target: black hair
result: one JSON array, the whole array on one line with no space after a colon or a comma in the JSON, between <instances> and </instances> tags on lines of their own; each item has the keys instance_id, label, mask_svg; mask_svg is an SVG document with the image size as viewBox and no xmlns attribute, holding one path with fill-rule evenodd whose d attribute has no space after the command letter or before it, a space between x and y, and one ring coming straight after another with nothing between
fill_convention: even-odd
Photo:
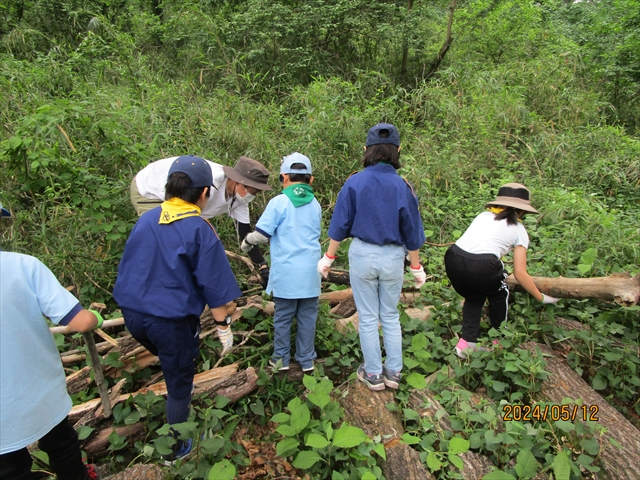
<instances>
[{"instance_id":1,"label":"black hair","mask_svg":"<svg viewBox=\"0 0 640 480\"><path fill-rule=\"evenodd\" d=\"M308 184L310 183L312 175L308 174L288 173L290 182L302 182ZM297 170L306 169L306 166L302 163L298 162L291 165L291 170Z\"/></svg>"},{"instance_id":2,"label":"black hair","mask_svg":"<svg viewBox=\"0 0 640 480\"><path fill-rule=\"evenodd\" d=\"M505 219L507 220L507 225L517 225L519 217L519 215L522 210L511 207L503 207L506 209L501 212L495 215L494 220L499 221Z\"/></svg>"},{"instance_id":3,"label":"black hair","mask_svg":"<svg viewBox=\"0 0 640 480\"><path fill-rule=\"evenodd\" d=\"M186 173L180 172L173 172L170 176L165 187L165 201L175 197L179 198L191 204L196 204L202 193L203 189L207 189L206 198L209 198L210 194L210 187L191 187L192 182L190 177Z\"/></svg>"},{"instance_id":4,"label":"black hair","mask_svg":"<svg viewBox=\"0 0 640 480\"><path fill-rule=\"evenodd\" d=\"M390 164L397 170L401 168L401 165L399 161L400 151L398 146L391 144L377 144L366 147L363 163L364 167L372 166L381 162L385 162ZM383 128L379 133L379 137L384 138L389 138L389 131Z\"/></svg>"}]
</instances>

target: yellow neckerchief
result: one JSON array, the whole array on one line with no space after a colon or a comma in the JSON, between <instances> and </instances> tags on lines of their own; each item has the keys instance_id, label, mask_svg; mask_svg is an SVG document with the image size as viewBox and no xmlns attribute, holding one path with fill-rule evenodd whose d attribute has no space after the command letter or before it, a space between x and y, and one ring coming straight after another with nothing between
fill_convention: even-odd
<instances>
[{"instance_id":1,"label":"yellow neckerchief","mask_svg":"<svg viewBox=\"0 0 640 480\"><path fill-rule=\"evenodd\" d=\"M497 215L507 209L505 208L507 207L498 207L492 206L487 208L490 212ZM522 223L522 219L520 218L518 218L518 220L521 224Z\"/></svg>"},{"instance_id":2,"label":"yellow neckerchief","mask_svg":"<svg viewBox=\"0 0 640 480\"><path fill-rule=\"evenodd\" d=\"M174 196L173 198L163 202L161 205L162 210L160 215L159 224L168 224L181 219L194 216L200 216L201 210L199 207Z\"/></svg>"}]
</instances>

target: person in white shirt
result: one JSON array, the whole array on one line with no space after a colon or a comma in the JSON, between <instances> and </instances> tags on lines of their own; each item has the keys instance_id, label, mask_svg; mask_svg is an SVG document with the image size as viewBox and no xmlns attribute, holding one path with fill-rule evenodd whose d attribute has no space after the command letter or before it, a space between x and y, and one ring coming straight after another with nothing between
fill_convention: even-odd
<instances>
[{"instance_id":1,"label":"person in white shirt","mask_svg":"<svg viewBox=\"0 0 640 480\"><path fill-rule=\"evenodd\" d=\"M503 256L513 249L514 276L520 285L537 300L543 303L556 303L558 299L541 293L527 271L527 250L529 246L529 237L521 220L525 213L539 213L530 204L530 192L525 186L518 183L509 183L500 187L496 200L486 204L488 210L478 215L457 242L446 251L445 258L446 271L453 287L464 299L462 326L462 334L455 348L456 354L461 358L467 358L466 351L475 349L477 340L480 335L480 320L484 303L488 298L491 327L498 329L507 318L509 289L505 281L508 275L501 260Z\"/></svg>"},{"instance_id":2,"label":"person in white shirt","mask_svg":"<svg viewBox=\"0 0 640 480\"><path fill-rule=\"evenodd\" d=\"M202 218L209 219L227 213L234 221L239 243L252 231L248 206L258 193L272 189L267 183L270 172L259 162L241 155L234 167L222 165L206 160L210 165L213 175L213 184L209 201L201 213ZM169 170L176 157L171 157L152 162L136 174L131 183L130 190L131 203L139 216L160 205L165 199L165 187ZM263 289L267 286L269 275L269 268L258 245L248 252L250 259L258 266Z\"/></svg>"}]
</instances>

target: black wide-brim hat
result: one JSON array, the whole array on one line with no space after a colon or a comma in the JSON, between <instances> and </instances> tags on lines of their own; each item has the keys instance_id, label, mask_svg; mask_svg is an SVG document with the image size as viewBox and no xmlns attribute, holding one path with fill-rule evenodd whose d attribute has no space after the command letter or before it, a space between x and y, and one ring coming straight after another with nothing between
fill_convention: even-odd
<instances>
[{"instance_id":1,"label":"black wide-brim hat","mask_svg":"<svg viewBox=\"0 0 640 480\"><path fill-rule=\"evenodd\" d=\"M495 200L486 204L485 207L498 206L510 207L526 211L532 213L539 213L536 209L531 206L531 195L529 190L524 185L517 183L509 183L500 187L498 194Z\"/></svg>"},{"instance_id":2,"label":"black wide-brim hat","mask_svg":"<svg viewBox=\"0 0 640 480\"><path fill-rule=\"evenodd\" d=\"M268 178L270 173L262 164L257 161L242 155L238 160L233 168L228 166L223 166L224 173L229 178L243 185L255 188L263 191L267 191L272 189L268 184Z\"/></svg>"}]
</instances>

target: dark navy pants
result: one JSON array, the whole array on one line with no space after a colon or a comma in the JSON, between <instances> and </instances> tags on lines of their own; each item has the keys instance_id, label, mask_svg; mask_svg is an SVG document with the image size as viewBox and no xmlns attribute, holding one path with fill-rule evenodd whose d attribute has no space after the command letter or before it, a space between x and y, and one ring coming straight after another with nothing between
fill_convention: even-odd
<instances>
[{"instance_id":1,"label":"dark navy pants","mask_svg":"<svg viewBox=\"0 0 640 480\"><path fill-rule=\"evenodd\" d=\"M465 300L463 308L462 329L462 338L468 342L476 342L480 334L480 320L484 303L488 298L491 327L498 329L503 321L507 319L509 290L506 284L507 273L501 260L493 254L472 254L465 251L454 244L445 254L445 262L446 272L453 287Z\"/></svg>"},{"instance_id":2,"label":"dark navy pants","mask_svg":"<svg viewBox=\"0 0 640 480\"><path fill-rule=\"evenodd\" d=\"M151 352L159 357L162 370L167 387L168 395L176 399L183 399L191 394L196 365L199 354L199 343L200 321L199 317L193 316L180 319L169 319L143 314L123 308L122 310L126 326L134 338Z\"/></svg>"}]
</instances>

